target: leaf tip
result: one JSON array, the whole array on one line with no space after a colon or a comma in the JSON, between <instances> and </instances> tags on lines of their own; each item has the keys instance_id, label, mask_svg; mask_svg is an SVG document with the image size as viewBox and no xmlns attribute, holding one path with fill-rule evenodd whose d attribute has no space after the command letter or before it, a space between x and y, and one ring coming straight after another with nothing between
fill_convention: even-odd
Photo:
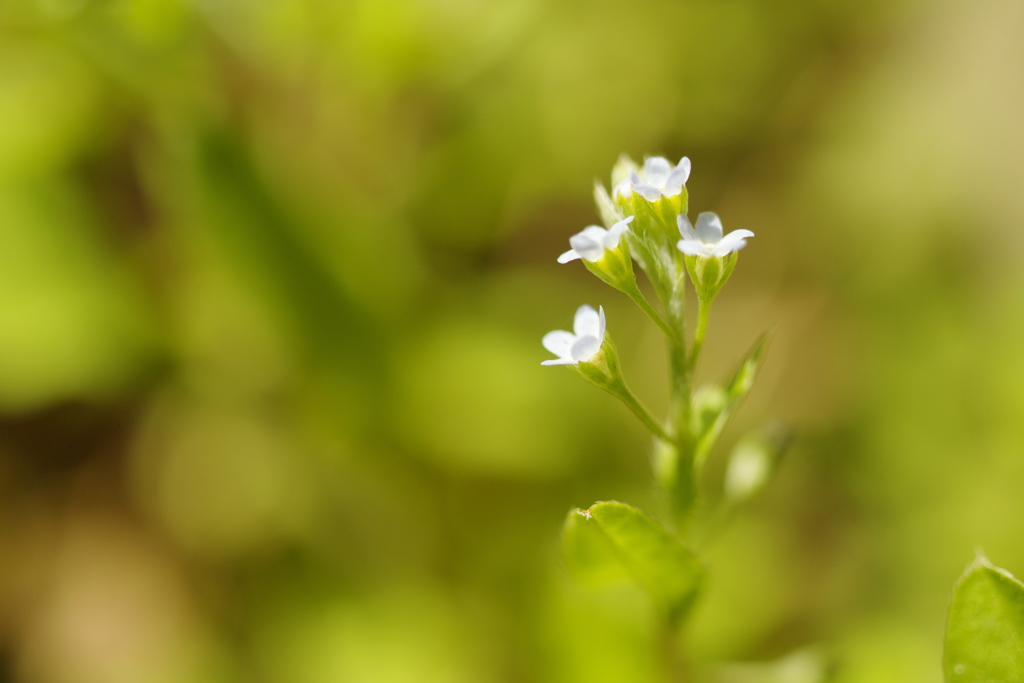
<instances>
[{"instance_id":1,"label":"leaf tip","mask_svg":"<svg viewBox=\"0 0 1024 683\"><path fill-rule=\"evenodd\" d=\"M987 570L1000 572L1004 571L994 565L985 553L981 546L975 547L975 557L967 567L964 572L964 576L971 574L979 570Z\"/></svg>"}]
</instances>

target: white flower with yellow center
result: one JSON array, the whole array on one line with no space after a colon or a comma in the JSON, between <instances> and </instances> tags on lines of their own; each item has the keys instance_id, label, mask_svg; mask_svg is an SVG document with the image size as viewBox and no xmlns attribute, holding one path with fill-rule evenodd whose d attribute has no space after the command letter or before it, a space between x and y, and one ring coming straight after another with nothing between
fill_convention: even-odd
<instances>
[{"instance_id":1,"label":"white flower with yellow center","mask_svg":"<svg viewBox=\"0 0 1024 683\"><path fill-rule=\"evenodd\" d=\"M629 177L618 183L613 190L613 195L616 199L627 196L632 192L640 195L650 202L655 202L664 197L673 197L680 194L691 172L691 162L687 157L683 157L678 164L674 166L664 157L650 157L645 160L643 168L638 171L631 171Z\"/></svg>"},{"instance_id":2,"label":"white flower with yellow center","mask_svg":"<svg viewBox=\"0 0 1024 683\"><path fill-rule=\"evenodd\" d=\"M623 235L627 231L633 215L614 224L610 230L597 226L589 226L569 239L572 249L558 256L558 263L566 263L577 259L581 259L591 262L596 262L604 258L605 252L617 248Z\"/></svg>"},{"instance_id":3,"label":"white flower with yellow center","mask_svg":"<svg viewBox=\"0 0 1024 683\"><path fill-rule=\"evenodd\" d=\"M589 361L599 352L604 341L606 320L602 306L597 311L588 305L583 305L577 310L574 320L574 329L572 333L560 330L550 332L542 338L542 345L559 358L542 361L541 365L566 365Z\"/></svg>"},{"instance_id":4,"label":"white flower with yellow center","mask_svg":"<svg viewBox=\"0 0 1024 683\"><path fill-rule=\"evenodd\" d=\"M746 245L746 239L755 235L752 231L744 229L733 231L723 236L723 227L720 219L714 212L704 212L698 215L695 229L686 216L682 214L678 216L677 221L682 238L677 244L678 249L687 255L707 258L712 257L723 257L742 248Z\"/></svg>"}]
</instances>

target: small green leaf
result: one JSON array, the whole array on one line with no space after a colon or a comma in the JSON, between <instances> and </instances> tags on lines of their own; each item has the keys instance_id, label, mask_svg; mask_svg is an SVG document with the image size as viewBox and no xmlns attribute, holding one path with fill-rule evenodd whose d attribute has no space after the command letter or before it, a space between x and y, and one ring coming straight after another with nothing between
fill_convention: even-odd
<instances>
[{"instance_id":1,"label":"small green leaf","mask_svg":"<svg viewBox=\"0 0 1024 683\"><path fill-rule=\"evenodd\" d=\"M946 628L944 662L945 680L949 683L1006 683L1024 681L1024 585L1007 572L991 564L986 557L979 555L957 582L950 602Z\"/></svg>"},{"instance_id":2,"label":"small green leaf","mask_svg":"<svg viewBox=\"0 0 1024 683\"><path fill-rule=\"evenodd\" d=\"M762 364L772 333L768 331L761 336L741 363L725 387L714 389L716 401L714 403L715 412L710 412L706 409L697 411L695 415L698 423L694 426L697 439L695 458L698 467L704 463L728 422L741 399L745 397L752 387Z\"/></svg>"},{"instance_id":3,"label":"small green leaf","mask_svg":"<svg viewBox=\"0 0 1024 683\"><path fill-rule=\"evenodd\" d=\"M698 589L703 571L698 559L663 528L642 512L621 502L597 502L586 510L577 509L570 512L564 529L563 550L567 566L572 574L584 583L597 584L627 578L640 585L671 615L680 615L691 603Z\"/></svg>"},{"instance_id":4,"label":"small green leaf","mask_svg":"<svg viewBox=\"0 0 1024 683\"><path fill-rule=\"evenodd\" d=\"M599 213L606 228L610 229L618 222L624 219L625 217L621 210L617 207L603 185L600 181L595 180L593 195Z\"/></svg>"}]
</instances>

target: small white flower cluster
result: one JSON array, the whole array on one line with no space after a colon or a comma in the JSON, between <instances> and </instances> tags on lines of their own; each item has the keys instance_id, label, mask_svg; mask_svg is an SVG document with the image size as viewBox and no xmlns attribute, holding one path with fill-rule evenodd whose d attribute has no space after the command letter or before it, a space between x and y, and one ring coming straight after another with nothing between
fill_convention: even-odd
<instances>
[{"instance_id":1,"label":"small white flower cluster","mask_svg":"<svg viewBox=\"0 0 1024 683\"><path fill-rule=\"evenodd\" d=\"M643 169L639 172L631 171L629 177L617 184L613 190L613 196L617 198L627 196L632 193L638 194L651 203L663 197L672 197L680 194L691 172L691 161L684 156L674 168L665 157L650 157L645 160Z\"/></svg>"},{"instance_id":2,"label":"small white flower cluster","mask_svg":"<svg viewBox=\"0 0 1024 683\"><path fill-rule=\"evenodd\" d=\"M571 249L558 256L559 264L582 259L590 270L620 290L628 292L612 274L616 272L611 263L625 263L626 273L635 290L635 283L628 249L620 246L636 216L630 215L616 222L609 230L592 224L568 239ZM635 207L632 196L637 195L653 205L680 196L691 173L691 161L685 156L674 167L665 157L647 157L642 168L638 168L626 159L630 174L614 186L612 195L620 207ZM703 212L698 216L695 228L683 212L675 219L681 237L675 246L684 255L698 258L697 263L706 263L708 259L720 259L743 248L754 233L746 229L724 234L721 220L714 212ZM599 312L584 304L576 313L573 333L562 331L551 332L543 338L543 345L559 358L545 361L543 365L563 365L589 361L599 352L604 340L605 321L603 307ZM615 259L607 258L612 251L618 254Z\"/></svg>"},{"instance_id":3,"label":"small white flower cluster","mask_svg":"<svg viewBox=\"0 0 1024 683\"><path fill-rule=\"evenodd\" d=\"M629 176L614 186L613 197L619 199L634 193L653 203L664 197L673 197L679 195L690 176L692 162L685 156L674 167L665 157L648 157L642 169L630 171ZM677 219L678 227L682 237L677 244L678 249L685 254L700 257L723 257L744 247L748 238L755 235L751 230L737 230L723 236L723 227L720 219L714 212L703 212L698 216L696 230L685 214L680 214ZM616 248L620 238L626 231L634 216L629 216L608 230L595 226L590 226L570 238L571 250L562 254L558 259L559 264L580 258L593 262L600 260L604 251Z\"/></svg>"}]
</instances>

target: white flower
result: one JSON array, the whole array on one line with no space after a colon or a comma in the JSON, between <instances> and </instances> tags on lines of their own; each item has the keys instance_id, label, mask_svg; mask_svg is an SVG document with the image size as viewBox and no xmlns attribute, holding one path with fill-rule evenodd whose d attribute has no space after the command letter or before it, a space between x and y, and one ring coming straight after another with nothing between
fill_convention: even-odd
<instances>
[{"instance_id":1,"label":"white flower","mask_svg":"<svg viewBox=\"0 0 1024 683\"><path fill-rule=\"evenodd\" d=\"M550 332L543 337L542 342L544 347L559 358L542 361L541 365L554 365L575 364L588 361L596 355L603 344L605 331L605 315L602 306L597 312L590 305L582 305L576 312L574 322L574 333L560 330Z\"/></svg>"},{"instance_id":2,"label":"white flower","mask_svg":"<svg viewBox=\"0 0 1024 683\"><path fill-rule=\"evenodd\" d=\"M633 215L614 224L610 230L595 226L590 226L569 238L571 249L558 257L558 263L565 263L581 258L591 262L596 262L602 259L605 251L617 248L622 236L628 228L628 224L633 220Z\"/></svg>"},{"instance_id":3,"label":"white flower","mask_svg":"<svg viewBox=\"0 0 1024 683\"><path fill-rule=\"evenodd\" d=\"M665 157L650 157L645 160L644 166L641 172L631 171L629 178L618 183L613 190L613 195L617 198L628 195L631 191L639 194L649 201L654 202L663 197L671 197L679 195L689 177L691 169L691 161L684 156L674 168Z\"/></svg>"},{"instance_id":4,"label":"white flower","mask_svg":"<svg viewBox=\"0 0 1024 683\"><path fill-rule=\"evenodd\" d=\"M714 212L703 212L697 217L696 230L685 214L678 215L677 222L683 238L677 244L680 251L690 256L711 257L722 257L732 252L737 251L745 246L747 238L754 236L752 231L744 229L733 231L724 236L722 222Z\"/></svg>"},{"instance_id":5,"label":"white flower","mask_svg":"<svg viewBox=\"0 0 1024 683\"><path fill-rule=\"evenodd\" d=\"M628 176L614 185L612 189L612 198L614 202L631 196L633 192L633 185L630 178Z\"/></svg>"}]
</instances>

